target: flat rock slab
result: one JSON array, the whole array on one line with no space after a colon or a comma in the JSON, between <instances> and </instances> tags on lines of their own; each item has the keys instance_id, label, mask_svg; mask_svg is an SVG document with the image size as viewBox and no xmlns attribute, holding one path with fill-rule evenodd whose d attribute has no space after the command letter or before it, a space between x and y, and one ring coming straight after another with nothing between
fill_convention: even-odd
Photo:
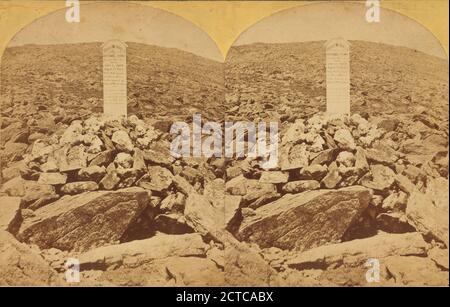
<instances>
[{"instance_id":1,"label":"flat rock slab","mask_svg":"<svg viewBox=\"0 0 450 307\"><path fill-rule=\"evenodd\" d=\"M39 286L62 285L62 281L58 280L56 271L52 270L45 260L33 250L26 245L17 241L10 233L0 230L0 286Z\"/></svg>"},{"instance_id":2,"label":"flat rock slab","mask_svg":"<svg viewBox=\"0 0 450 307\"><path fill-rule=\"evenodd\" d=\"M2 196L0 199L0 230L8 231L12 231L19 222L20 220L19 208L20 209L21 197L14 197Z\"/></svg>"},{"instance_id":3,"label":"flat rock slab","mask_svg":"<svg viewBox=\"0 0 450 307\"><path fill-rule=\"evenodd\" d=\"M131 188L115 191L103 191L89 192L73 196L66 196L53 203L36 210L34 216L24 220L19 230L18 235L19 240L36 245L42 248L57 248L63 250L71 250L84 251L91 248L114 243L119 240L128 227L146 207L149 200L148 193L140 188Z\"/></svg>"},{"instance_id":4,"label":"flat rock slab","mask_svg":"<svg viewBox=\"0 0 450 307\"><path fill-rule=\"evenodd\" d=\"M367 207L371 198L371 191L359 185L338 190L321 190L309 191L298 194L288 194L278 200L255 209L254 215L248 215L244 218L240 227L236 234L239 240L257 243L261 248L276 247L287 249L305 250L329 243L334 243L340 240L345 232Z\"/></svg>"},{"instance_id":5,"label":"flat rock slab","mask_svg":"<svg viewBox=\"0 0 450 307\"><path fill-rule=\"evenodd\" d=\"M172 235L167 235L163 234L152 237L148 239L138 240L120 244L100 247L89 251L79 256L80 262L81 270L94 269L106 269L112 266L135 267L154 260L172 257L186 257L191 256L202 257L206 257L206 251L209 247L202 240L201 234L194 234Z\"/></svg>"},{"instance_id":6,"label":"flat rock slab","mask_svg":"<svg viewBox=\"0 0 450 307\"><path fill-rule=\"evenodd\" d=\"M332 266L336 266L344 264L353 265L359 265L363 264L370 258L375 258L379 259L391 256L426 256L428 245L419 233L389 234L384 233L369 238L354 240L337 244L333 244L320 247L306 251L290 259L287 263L289 267L297 269L326 269Z\"/></svg>"},{"instance_id":7,"label":"flat rock slab","mask_svg":"<svg viewBox=\"0 0 450 307\"><path fill-rule=\"evenodd\" d=\"M449 216L448 211L441 209L434 204L431 197L418 191L414 191L409 197L406 212L409 222L419 231L426 235L436 239L445 243L448 248L449 246Z\"/></svg>"}]
</instances>

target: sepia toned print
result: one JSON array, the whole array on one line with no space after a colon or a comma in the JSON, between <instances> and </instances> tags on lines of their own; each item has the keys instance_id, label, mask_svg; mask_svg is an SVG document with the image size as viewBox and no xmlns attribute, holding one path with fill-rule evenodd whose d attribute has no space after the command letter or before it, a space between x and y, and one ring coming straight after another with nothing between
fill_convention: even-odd
<instances>
[{"instance_id":1,"label":"sepia toned print","mask_svg":"<svg viewBox=\"0 0 450 307\"><path fill-rule=\"evenodd\" d=\"M365 4L333 3L312 4L279 12L256 23L238 37L223 61L215 43L201 30L186 20L161 10L123 2L81 5L80 22L66 22L66 10L57 11L28 25L13 38L1 59L1 88L0 286L448 286L448 60L438 41L415 21L385 9L368 21Z\"/></svg>"}]
</instances>

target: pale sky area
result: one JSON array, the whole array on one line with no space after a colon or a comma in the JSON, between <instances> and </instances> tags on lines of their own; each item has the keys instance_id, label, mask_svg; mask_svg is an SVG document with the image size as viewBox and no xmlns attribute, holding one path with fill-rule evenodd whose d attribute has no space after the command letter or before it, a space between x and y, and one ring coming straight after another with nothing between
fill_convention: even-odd
<instances>
[{"instance_id":1,"label":"pale sky area","mask_svg":"<svg viewBox=\"0 0 450 307\"><path fill-rule=\"evenodd\" d=\"M258 42L269 43L280 43L327 40L331 38L342 37L348 40L359 40L375 42L411 48L432 55L447 59L446 52L436 37L419 23L401 14L385 9L381 9L380 23L368 23L365 18L366 8L364 4L346 3L325 3L311 4L283 11L272 15L251 26L235 41L234 45L240 45Z\"/></svg>"},{"instance_id":2,"label":"pale sky area","mask_svg":"<svg viewBox=\"0 0 450 307\"><path fill-rule=\"evenodd\" d=\"M222 62L223 58L214 41L202 30L187 20L162 10L130 3L110 3L81 4L81 23L68 23L65 19L66 9L60 10L38 19L23 29L12 39L9 46L28 44L54 44L88 42L102 42L112 39L176 48ZM341 3L320 3L306 5L276 13L260 21L241 34L234 44L239 45L258 42L273 43L312 41L325 40L337 37L342 37L348 40L363 40L407 47L447 59L447 55L437 39L419 23L403 15L389 10L381 9L381 23L368 23L365 19L366 8L364 4Z\"/></svg>"},{"instance_id":3,"label":"pale sky area","mask_svg":"<svg viewBox=\"0 0 450 307\"><path fill-rule=\"evenodd\" d=\"M216 44L204 31L185 19L159 9L128 3L109 3L87 4L81 3L80 16L80 23L68 23L65 19L66 9L56 11L38 19L20 31L10 42L9 46L14 46L28 44L55 44L89 42L103 42L113 38L128 42L134 42L180 49L204 57L223 62L223 58Z\"/></svg>"}]
</instances>

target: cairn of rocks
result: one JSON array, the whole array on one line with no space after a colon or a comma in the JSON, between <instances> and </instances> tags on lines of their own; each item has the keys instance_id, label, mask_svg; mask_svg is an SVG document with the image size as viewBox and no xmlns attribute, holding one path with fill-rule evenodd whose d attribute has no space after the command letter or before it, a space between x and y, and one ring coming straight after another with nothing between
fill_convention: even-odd
<instances>
[{"instance_id":1,"label":"cairn of rocks","mask_svg":"<svg viewBox=\"0 0 450 307\"><path fill-rule=\"evenodd\" d=\"M0 284L64 284L65 261L72 257L80 260L81 284L96 285L244 285L252 286L301 285L365 285L366 259L378 258L382 266L381 285L448 285L448 136L436 127L417 127L419 121L371 117L354 114L350 116L333 116L319 113L309 118L284 122L280 135L279 167L269 170L261 168L258 158L174 158L170 152L170 135L133 115L127 118L117 119L96 116L74 120L64 127L27 145L17 138L6 146L24 146L18 154L9 156L2 171L0 252L6 261L0 265Z\"/></svg>"}]
</instances>

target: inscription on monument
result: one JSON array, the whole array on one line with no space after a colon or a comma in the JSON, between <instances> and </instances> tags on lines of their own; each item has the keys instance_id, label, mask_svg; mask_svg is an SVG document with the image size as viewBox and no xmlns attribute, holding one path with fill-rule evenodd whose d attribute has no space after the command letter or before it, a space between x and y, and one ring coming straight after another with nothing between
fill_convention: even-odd
<instances>
[{"instance_id":1,"label":"inscription on monument","mask_svg":"<svg viewBox=\"0 0 450 307\"><path fill-rule=\"evenodd\" d=\"M105 115L112 116L127 116L127 82L126 59L126 51L127 45L119 40L111 40L102 44L103 52L103 111Z\"/></svg>"},{"instance_id":2,"label":"inscription on monument","mask_svg":"<svg viewBox=\"0 0 450 307\"><path fill-rule=\"evenodd\" d=\"M330 40L325 44L326 50L326 84L327 88L326 90L327 112L333 114L350 114L350 71L349 48L350 44L345 40L340 38Z\"/></svg>"}]
</instances>

